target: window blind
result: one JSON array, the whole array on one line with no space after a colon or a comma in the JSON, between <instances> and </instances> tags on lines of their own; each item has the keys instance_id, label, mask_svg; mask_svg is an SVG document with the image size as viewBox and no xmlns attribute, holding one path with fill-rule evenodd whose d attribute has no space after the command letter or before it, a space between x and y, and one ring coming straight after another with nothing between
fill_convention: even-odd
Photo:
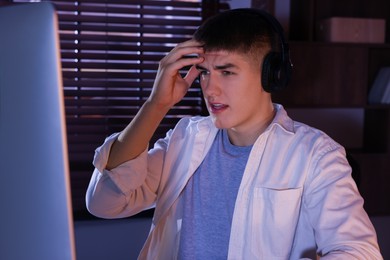
<instances>
[{"instance_id":1,"label":"window blind","mask_svg":"<svg viewBox=\"0 0 390 260\"><path fill-rule=\"evenodd\" d=\"M144 0L133 1L117 0L81 0L79 1L53 1L58 13L66 116L68 145L71 175L72 202L76 218L88 215L85 206L85 192L93 169L92 162L94 151L108 135L120 131L130 122L149 95L152 88L159 62L176 44L189 39L204 17L209 16L221 9L226 9L228 5L221 5L216 1L204 1L198 0L186 1L156 0L152 1ZM184 99L168 112L150 143L164 136L167 131L174 126L181 117L189 115L198 115L203 113L201 88L195 84L190 89Z\"/></svg>"}]
</instances>

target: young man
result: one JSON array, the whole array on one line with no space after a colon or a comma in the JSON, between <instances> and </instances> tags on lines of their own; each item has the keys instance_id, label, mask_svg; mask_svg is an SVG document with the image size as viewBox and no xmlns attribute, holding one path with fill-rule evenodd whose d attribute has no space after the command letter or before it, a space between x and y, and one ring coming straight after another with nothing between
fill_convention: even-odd
<instances>
[{"instance_id":1,"label":"young man","mask_svg":"<svg viewBox=\"0 0 390 260\"><path fill-rule=\"evenodd\" d=\"M351 170L342 147L322 132L290 119L281 105L273 104L270 92L287 84L291 66L287 46L282 35L280 24L267 14L253 9L238 9L224 12L210 19L199 28L191 40L177 45L160 63L152 93L137 115L123 131L108 137L103 145L97 149L94 161L95 169L87 193L87 207L91 213L104 218L117 218L130 216L148 208L155 207L152 228L139 258L144 259L293 259L322 257L326 259L381 259L374 228L363 208L363 201L351 176ZM183 118L174 129L168 132L166 138L156 142L153 148L148 151L148 144L154 132L169 109L182 99L192 83L198 76L210 117ZM184 78L178 73L184 66L192 66Z\"/></svg>"}]
</instances>

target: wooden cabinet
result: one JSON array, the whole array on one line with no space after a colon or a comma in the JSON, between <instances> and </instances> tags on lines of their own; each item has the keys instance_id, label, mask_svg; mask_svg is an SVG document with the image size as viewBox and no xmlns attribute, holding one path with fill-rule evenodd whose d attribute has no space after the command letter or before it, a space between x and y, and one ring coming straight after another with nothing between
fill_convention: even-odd
<instances>
[{"instance_id":1,"label":"wooden cabinet","mask_svg":"<svg viewBox=\"0 0 390 260\"><path fill-rule=\"evenodd\" d=\"M290 85L285 91L274 94L273 101L283 103L286 109L299 108L308 111L315 109L361 109L363 117L362 123L356 131L362 132L362 140L357 146L351 147L345 146L352 162L360 191L365 201L365 208L370 215L390 215L390 105L379 104L368 104L368 94L372 84L380 68L386 66L390 66L390 1L385 0L363 1L341 1L332 0L328 1L310 0L299 1L291 0L290 46L292 63L294 64L293 73ZM330 43L317 41L315 30L319 20L333 16L383 18L387 19L386 40L385 44ZM341 128L337 131L346 131Z\"/></svg>"},{"instance_id":2,"label":"wooden cabinet","mask_svg":"<svg viewBox=\"0 0 390 260\"><path fill-rule=\"evenodd\" d=\"M386 42L390 42L390 1L386 0L373 0L369 1L361 0L325 0L327 1L319 0L290 0L290 32L289 39L296 41L312 41L318 39L317 30L321 20L332 17L345 17L368 18L377 18L386 19Z\"/></svg>"},{"instance_id":3,"label":"wooden cabinet","mask_svg":"<svg viewBox=\"0 0 390 260\"><path fill-rule=\"evenodd\" d=\"M293 73L289 87L284 91L275 95L274 98L286 105L325 106L360 106L364 105L366 101L367 85L367 74L368 52L367 48L362 46L347 44L333 44L313 42L290 42L291 56L291 60L293 64Z\"/></svg>"}]
</instances>

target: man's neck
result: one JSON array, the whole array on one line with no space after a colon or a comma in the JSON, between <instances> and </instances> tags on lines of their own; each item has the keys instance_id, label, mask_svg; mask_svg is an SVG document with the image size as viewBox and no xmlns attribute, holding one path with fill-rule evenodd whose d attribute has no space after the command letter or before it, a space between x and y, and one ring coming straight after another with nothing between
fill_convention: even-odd
<instances>
[{"instance_id":1,"label":"man's neck","mask_svg":"<svg viewBox=\"0 0 390 260\"><path fill-rule=\"evenodd\" d=\"M256 123L246 129L234 129L236 128L227 129L228 136L231 143L237 146L249 146L254 144L257 139L267 128L273 120L276 114L276 110L271 102L271 106L269 106L264 110L263 117L259 119Z\"/></svg>"}]
</instances>

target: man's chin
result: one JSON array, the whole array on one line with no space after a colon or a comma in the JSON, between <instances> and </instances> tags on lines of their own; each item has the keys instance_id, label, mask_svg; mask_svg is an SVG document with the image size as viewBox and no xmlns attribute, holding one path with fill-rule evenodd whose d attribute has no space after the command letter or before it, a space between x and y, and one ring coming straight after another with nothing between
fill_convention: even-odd
<instances>
[{"instance_id":1,"label":"man's chin","mask_svg":"<svg viewBox=\"0 0 390 260\"><path fill-rule=\"evenodd\" d=\"M213 121L215 127L219 129L226 129L231 128L224 122L223 122L219 119L214 116L211 116L212 120L212 123Z\"/></svg>"}]
</instances>

